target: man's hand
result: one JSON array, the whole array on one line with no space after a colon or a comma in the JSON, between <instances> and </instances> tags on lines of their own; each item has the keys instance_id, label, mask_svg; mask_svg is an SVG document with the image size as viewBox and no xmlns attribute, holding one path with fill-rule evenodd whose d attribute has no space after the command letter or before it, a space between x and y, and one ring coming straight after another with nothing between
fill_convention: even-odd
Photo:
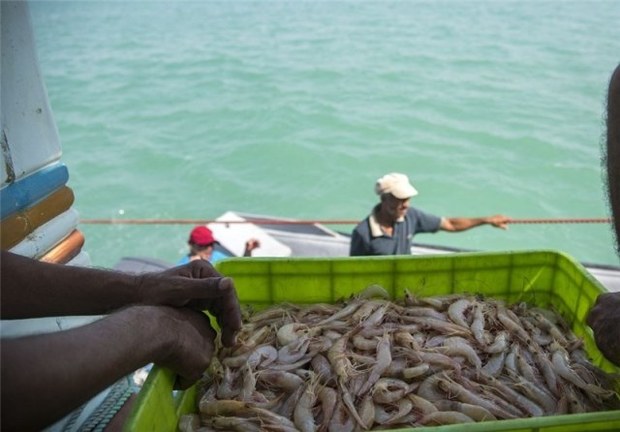
<instances>
[{"instance_id":1,"label":"man's hand","mask_svg":"<svg viewBox=\"0 0 620 432\"><path fill-rule=\"evenodd\" d=\"M586 321L589 326L593 329L596 343L599 349L607 359L620 367L620 291L613 293L606 293L599 295L595 304L590 311Z\"/></svg>"},{"instance_id":2,"label":"man's hand","mask_svg":"<svg viewBox=\"0 0 620 432\"><path fill-rule=\"evenodd\" d=\"M494 226L494 227L502 229L508 229L507 225L510 221L510 218L506 216L502 215L495 215L487 218L487 223Z\"/></svg>"},{"instance_id":3,"label":"man's hand","mask_svg":"<svg viewBox=\"0 0 620 432\"><path fill-rule=\"evenodd\" d=\"M222 343L226 346L234 345L235 334L241 327L241 314L235 288L232 279L224 277L215 270L212 265L203 260L195 260L185 265L173 268L157 274L144 274L140 283L141 296L145 304L162 305L190 308L199 311L207 310L216 317L222 332Z\"/></svg>"},{"instance_id":4,"label":"man's hand","mask_svg":"<svg viewBox=\"0 0 620 432\"><path fill-rule=\"evenodd\" d=\"M244 252L244 256L248 257L251 256L253 250L260 247L260 242L259 240L254 238L250 238L250 239L246 241Z\"/></svg>"},{"instance_id":5,"label":"man's hand","mask_svg":"<svg viewBox=\"0 0 620 432\"><path fill-rule=\"evenodd\" d=\"M179 389L185 389L189 387L199 379L208 367L215 349L215 340L216 332L211 326L208 318L204 313L185 308L158 307L154 310L158 317L158 335L163 335L167 340L163 345L162 353L153 361L158 365L174 370L178 375L176 386Z\"/></svg>"}]
</instances>

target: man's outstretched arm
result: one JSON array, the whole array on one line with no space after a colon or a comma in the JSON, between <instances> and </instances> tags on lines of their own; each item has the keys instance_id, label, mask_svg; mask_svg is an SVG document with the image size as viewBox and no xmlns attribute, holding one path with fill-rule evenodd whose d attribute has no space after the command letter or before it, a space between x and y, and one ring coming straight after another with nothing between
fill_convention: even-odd
<instances>
[{"instance_id":1,"label":"man's outstretched arm","mask_svg":"<svg viewBox=\"0 0 620 432\"><path fill-rule=\"evenodd\" d=\"M493 215L495 216L468 218L470 217L462 217L442 218L440 229L445 231L456 232L464 231L476 227L484 225L491 225L497 228L506 229L510 220L507 216L501 215Z\"/></svg>"}]
</instances>

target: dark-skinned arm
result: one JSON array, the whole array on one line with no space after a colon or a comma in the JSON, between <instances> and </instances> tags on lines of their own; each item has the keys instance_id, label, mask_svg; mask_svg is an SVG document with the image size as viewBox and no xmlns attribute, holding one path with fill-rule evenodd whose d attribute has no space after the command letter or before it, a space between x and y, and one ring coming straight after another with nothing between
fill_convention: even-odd
<instances>
[{"instance_id":1,"label":"dark-skinned arm","mask_svg":"<svg viewBox=\"0 0 620 432\"><path fill-rule=\"evenodd\" d=\"M193 261L186 265L170 269L163 272L137 276L114 271L90 268L72 267L42 262L3 251L1 261L2 302L0 306L3 319L10 319L73 315L101 315L132 304L163 305L191 308L197 310L209 310L217 319L222 331L222 340L225 345L234 344L234 333L241 327L240 310L232 279L222 277L210 264L202 260Z\"/></svg>"},{"instance_id":2,"label":"dark-skinned arm","mask_svg":"<svg viewBox=\"0 0 620 432\"><path fill-rule=\"evenodd\" d=\"M620 366L620 292L600 294L594 306L590 311L586 321L589 326L593 329L595 341L600 351L605 357L616 365Z\"/></svg>"},{"instance_id":3,"label":"dark-skinned arm","mask_svg":"<svg viewBox=\"0 0 620 432\"><path fill-rule=\"evenodd\" d=\"M184 308L179 309L163 306L136 306L122 310L91 324L70 330L48 334L10 339L3 339L1 356L2 366L2 428L8 430L38 430L58 420L117 380L142 366L151 362L170 368L179 374L181 387L186 387L197 380L208 366L214 350L215 331L211 328L208 318L203 313Z\"/></svg>"}]
</instances>

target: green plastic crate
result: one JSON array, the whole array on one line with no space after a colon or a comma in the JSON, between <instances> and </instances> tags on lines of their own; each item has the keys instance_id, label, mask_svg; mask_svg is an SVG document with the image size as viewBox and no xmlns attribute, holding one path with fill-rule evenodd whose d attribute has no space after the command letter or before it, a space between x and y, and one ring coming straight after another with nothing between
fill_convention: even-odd
<instances>
[{"instance_id":1,"label":"green plastic crate","mask_svg":"<svg viewBox=\"0 0 620 432\"><path fill-rule=\"evenodd\" d=\"M567 320L576 334L584 339L586 349L595 364L609 372L620 372L618 368L606 360L597 349L590 329L585 323L586 316L599 294L607 291L581 264L565 254L555 251L524 251L526 252L470 253L424 256L394 256L388 257L279 259L245 258L226 259L215 266L221 273L233 277L241 304L263 307L283 302L302 303L333 302L357 292L372 284L380 284L395 298L402 298L405 288L419 296L428 296L467 292L505 300L510 303L524 301L546 308L554 308ZM176 431L180 415L196 411L196 387L183 392L173 392L174 376L170 371L154 367L139 395L126 426L125 431ZM471 424L415 428L416 431L562 431L620 431L620 410L613 411L497 421Z\"/></svg>"}]
</instances>

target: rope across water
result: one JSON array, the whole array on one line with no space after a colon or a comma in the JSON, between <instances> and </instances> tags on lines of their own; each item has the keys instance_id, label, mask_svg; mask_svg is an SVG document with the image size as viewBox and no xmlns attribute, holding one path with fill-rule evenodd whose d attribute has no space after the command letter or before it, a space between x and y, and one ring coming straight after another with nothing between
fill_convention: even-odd
<instances>
[{"instance_id":1,"label":"rope across water","mask_svg":"<svg viewBox=\"0 0 620 432\"><path fill-rule=\"evenodd\" d=\"M333 225L354 225L360 222L360 220L321 219L313 220L280 220L253 218L243 221L236 220L232 221L204 219L110 219L83 219L79 222L83 224L104 225L124 224L127 225L180 225L231 224L243 224L250 223L258 225L310 225L314 224ZM511 219L509 223L514 224L582 224L603 223L607 224L611 223L611 218L524 218L520 219Z\"/></svg>"}]
</instances>

